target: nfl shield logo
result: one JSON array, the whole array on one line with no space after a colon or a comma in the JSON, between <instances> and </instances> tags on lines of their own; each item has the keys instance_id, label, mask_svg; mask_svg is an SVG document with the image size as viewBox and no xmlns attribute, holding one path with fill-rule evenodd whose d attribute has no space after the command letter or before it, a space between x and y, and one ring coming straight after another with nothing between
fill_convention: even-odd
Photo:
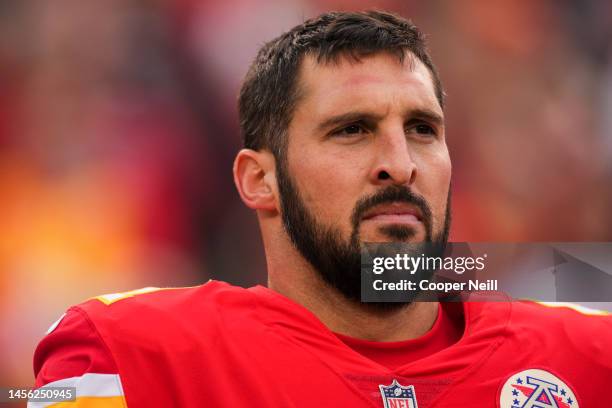
<instances>
[{"instance_id":1,"label":"nfl shield logo","mask_svg":"<svg viewBox=\"0 0 612 408\"><path fill-rule=\"evenodd\" d=\"M394 379L392 383L388 386L378 385L381 393L384 408L418 408L414 387L415 386L402 386Z\"/></svg>"}]
</instances>

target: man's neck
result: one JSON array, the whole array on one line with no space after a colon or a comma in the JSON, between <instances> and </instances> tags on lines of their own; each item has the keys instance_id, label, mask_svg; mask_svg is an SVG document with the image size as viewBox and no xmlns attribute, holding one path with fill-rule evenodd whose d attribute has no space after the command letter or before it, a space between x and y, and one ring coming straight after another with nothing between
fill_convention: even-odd
<instances>
[{"instance_id":1,"label":"man's neck","mask_svg":"<svg viewBox=\"0 0 612 408\"><path fill-rule=\"evenodd\" d=\"M383 342L409 340L423 336L431 329L436 320L439 304L435 302L418 302L392 309L381 309L357 302L348 299L335 289L326 284L311 268L305 268L298 274L292 274L294 278L288 285L286 279L277 280L273 278L274 274L270 274L269 288L276 291L300 304L308 309L320 319L331 331L356 338Z\"/></svg>"},{"instance_id":2,"label":"man's neck","mask_svg":"<svg viewBox=\"0 0 612 408\"><path fill-rule=\"evenodd\" d=\"M281 223L277 220L276 224L262 223L262 229L268 274L268 287L305 307L333 332L360 339L383 342L408 340L420 337L427 333L436 321L439 304L434 302L423 302L415 303L396 309L383 310L348 299L338 291L327 284L312 266L299 252L285 234Z\"/></svg>"}]
</instances>

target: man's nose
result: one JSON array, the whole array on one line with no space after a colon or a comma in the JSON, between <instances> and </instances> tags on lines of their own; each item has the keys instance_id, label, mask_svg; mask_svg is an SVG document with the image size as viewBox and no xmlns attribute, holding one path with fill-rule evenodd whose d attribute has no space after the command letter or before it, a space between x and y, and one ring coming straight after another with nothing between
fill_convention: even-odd
<instances>
[{"instance_id":1,"label":"man's nose","mask_svg":"<svg viewBox=\"0 0 612 408\"><path fill-rule=\"evenodd\" d=\"M370 175L371 183L378 185L387 185L391 184L411 186L414 182L417 174L417 167L413 158L403 128L388 131L377 135L376 152L375 164Z\"/></svg>"}]
</instances>

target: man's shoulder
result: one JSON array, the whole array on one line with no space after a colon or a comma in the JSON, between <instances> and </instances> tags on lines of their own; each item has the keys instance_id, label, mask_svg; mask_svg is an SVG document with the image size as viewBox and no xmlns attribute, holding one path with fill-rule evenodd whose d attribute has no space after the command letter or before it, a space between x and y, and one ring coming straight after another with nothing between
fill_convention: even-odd
<instances>
[{"instance_id":1,"label":"man's shoulder","mask_svg":"<svg viewBox=\"0 0 612 408\"><path fill-rule=\"evenodd\" d=\"M70 378L78 378L82 381L116 381L121 370L126 370L137 355L149 361L151 356L166 356L186 350L204 350L225 326L224 321L229 316L244 315L252 301L247 290L217 281L210 281L202 285L183 288L146 288L94 297L68 309L57 322L52 325L37 347L34 356L34 366L37 387ZM122 393L118 390L115 397L121 397Z\"/></svg>"},{"instance_id":2,"label":"man's shoulder","mask_svg":"<svg viewBox=\"0 0 612 408\"><path fill-rule=\"evenodd\" d=\"M66 339L81 339L85 334L96 337L112 350L138 346L147 347L157 344L175 345L182 344L189 339L198 338L202 341L212 338L225 327L224 320L234 318L248 312L253 301L248 290L219 281L211 280L204 284L192 287L166 288L148 287L124 292L107 294L94 297L69 308L66 312L48 333ZM199 336L192 336L197 332Z\"/></svg>"},{"instance_id":3,"label":"man's shoulder","mask_svg":"<svg viewBox=\"0 0 612 408\"><path fill-rule=\"evenodd\" d=\"M469 332L473 339L497 339L499 348L498 359L494 359L496 365L492 369L516 365L517 369L526 364L536 367L572 367L575 372L588 371L599 376L609 375L612 365L612 351L609 346L612 342L612 316L608 312L591 309L583 306L569 303L524 301L484 302L471 306L470 311L474 311L471 321L472 325ZM516 360L508 360L508 356L521 356Z\"/></svg>"},{"instance_id":4,"label":"man's shoulder","mask_svg":"<svg viewBox=\"0 0 612 408\"><path fill-rule=\"evenodd\" d=\"M594 309L577 304L561 302L516 301L511 303L511 312L508 327L508 331L511 336L533 342L538 338L544 343L549 341L555 344L564 344L582 349L586 347L603 348L604 344L612 342L612 315L608 312Z\"/></svg>"},{"instance_id":5,"label":"man's shoulder","mask_svg":"<svg viewBox=\"0 0 612 408\"><path fill-rule=\"evenodd\" d=\"M219 281L211 280L204 284L191 287L173 287L167 288L149 287L123 292L100 295L89 299L69 309L79 311L97 327L103 331L105 327L122 328L136 328L145 329L149 326L158 327L162 324L181 321L202 324L213 319L216 311L223 307L224 314L242 310L242 306L248 306L250 299L247 290Z\"/></svg>"},{"instance_id":6,"label":"man's shoulder","mask_svg":"<svg viewBox=\"0 0 612 408\"><path fill-rule=\"evenodd\" d=\"M526 300L514 301L512 305L513 310L512 314L515 322L528 322L531 324L554 324L588 326L609 326L612 322L612 314L609 312L595 309L578 304L565 302L543 302Z\"/></svg>"},{"instance_id":7,"label":"man's shoulder","mask_svg":"<svg viewBox=\"0 0 612 408\"><path fill-rule=\"evenodd\" d=\"M214 302L218 295L229 293L236 294L244 289L220 281L210 280L202 285L183 287L146 287L122 292L103 294L88 299L76 306L88 310L103 309L111 311L123 311L130 308L145 308L160 309L180 307L186 302L191 302L196 301L203 305Z\"/></svg>"}]
</instances>

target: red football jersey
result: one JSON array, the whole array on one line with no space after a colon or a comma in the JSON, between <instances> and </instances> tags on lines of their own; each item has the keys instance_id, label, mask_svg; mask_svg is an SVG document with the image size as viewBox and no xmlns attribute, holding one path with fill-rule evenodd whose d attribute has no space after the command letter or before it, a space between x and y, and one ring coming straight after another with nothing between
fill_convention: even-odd
<instances>
[{"instance_id":1,"label":"red football jersey","mask_svg":"<svg viewBox=\"0 0 612 408\"><path fill-rule=\"evenodd\" d=\"M65 385L77 387L77 401L61 406L98 407L364 407L372 408L513 407L597 408L611 406L606 395L607 387L612 386L612 317L603 313L582 313L570 307L551 307L532 302L463 303L464 330L460 339L449 347L414 361L400 361L391 369L363 356L348 346L317 319L310 311L281 295L261 286L245 289L214 281L197 287L173 289L148 288L121 294L101 296L71 308L40 343L33 358L37 386Z\"/></svg>"}]
</instances>

